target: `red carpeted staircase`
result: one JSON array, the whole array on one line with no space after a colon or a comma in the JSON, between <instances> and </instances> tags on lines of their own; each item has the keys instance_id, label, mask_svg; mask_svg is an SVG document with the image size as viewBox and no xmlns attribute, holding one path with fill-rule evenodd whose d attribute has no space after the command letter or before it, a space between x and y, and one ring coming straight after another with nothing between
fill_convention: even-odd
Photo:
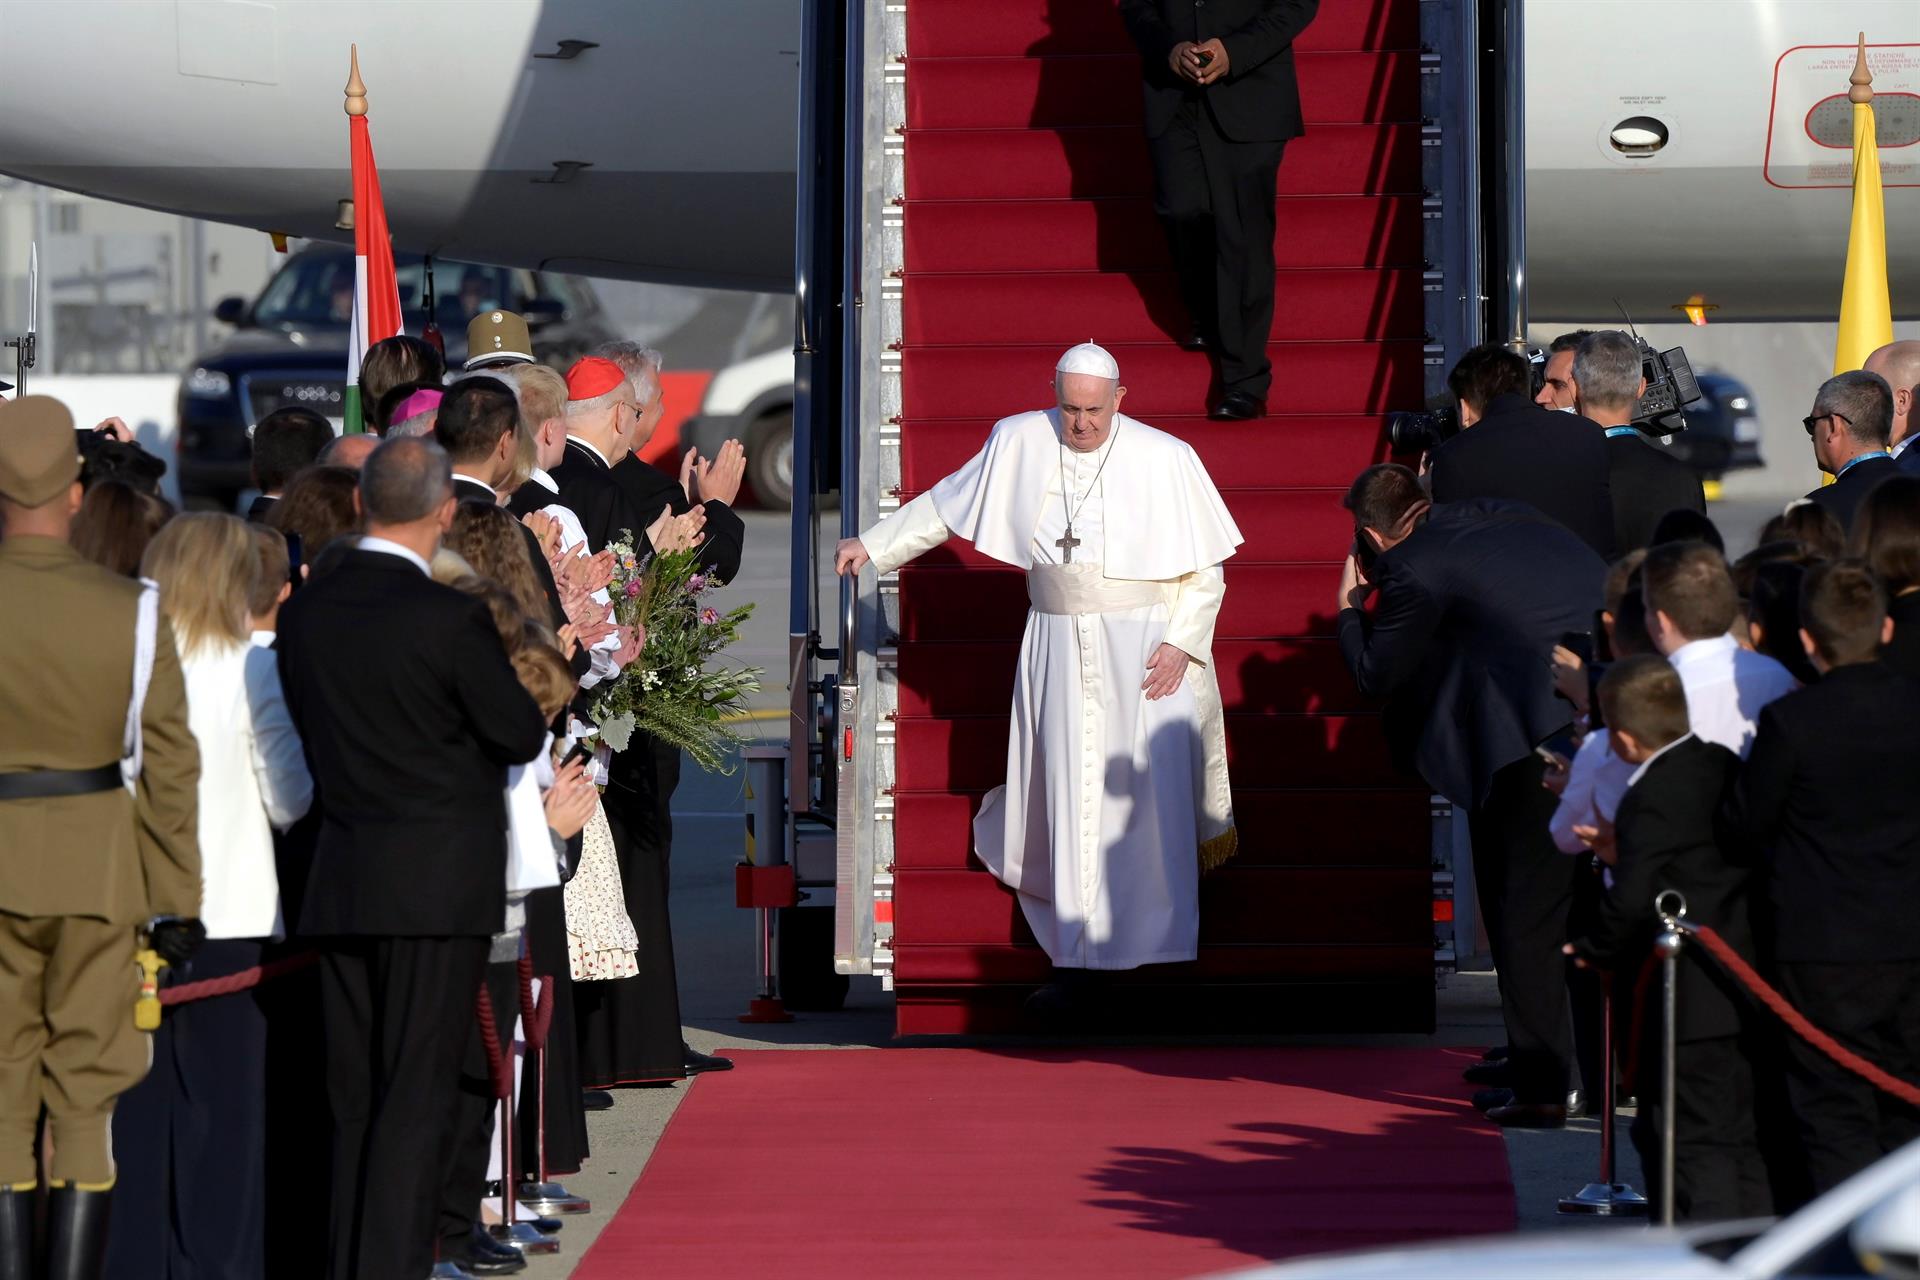
<instances>
[{"instance_id":1,"label":"red carpeted staircase","mask_svg":"<svg viewBox=\"0 0 1920 1280\"><path fill-rule=\"evenodd\" d=\"M1173 341L1186 323L1151 202L1136 56L1110 0L909 0L903 310L903 499L923 490L976 450L995 418L1046 404L1053 361L1065 346L1092 338L1116 353L1132 414L1195 445L1248 540L1231 563L1214 656L1225 700L1242 853L1203 885L1201 959L1136 975L1142 1007L1192 1026L1251 1032L1315 1026L1424 1027L1432 1019L1433 905L1427 796L1391 771L1376 711L1355 696L1331 637L1337 576L1351 530L1339 498L1356 472L1380 455L1385 410L1421 403L1423 325L1418 0L1328 2L1295 48L1310 132L1289 145L1280 178L1272 417L1250 425L1206 420L1209 363ZM902 1034L1001 1028L1048 969L1011 896L970 857L970 814L1003 773L1014 654L1026 606L1023 579L956 543L902 571L893 964Z\"/></svg>"}]
</instances>

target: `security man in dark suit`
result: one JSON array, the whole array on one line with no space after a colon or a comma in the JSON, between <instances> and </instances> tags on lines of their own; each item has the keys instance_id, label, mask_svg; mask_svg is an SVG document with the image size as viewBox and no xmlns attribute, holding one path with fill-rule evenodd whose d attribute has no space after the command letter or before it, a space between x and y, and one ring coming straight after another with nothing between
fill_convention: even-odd
<instances>
[{"instance_id":1,"label":"security man in dark suit","mask_svg":"<svg viewBox=\"0 0 1920 1280\"><path fill-rule=\"evenodd\" d=\"M1787 999L1821 1029L1899 1078L1920 1080L1920 931L1914 927L1914 904L1920 901L1920 795L1911 784L1912 762L1920 751L1920 683L1876 660L1891 632L1885 592L1863 562L1841 560L1810 568L1802 585L1802 635L1821 679L1764 707L1742 781L1728 810L1729 823L1756 849L1765 886L1761 937ZM1920 1111L1890 1098L1794 1037L1788 1037L1788 1088L1815 1193L1825 1191L1920 1135Z\"/></svg>"},{"instance_id":2,"label":"security man in dark suit","mask_svg":"<svg viewBox=\"0 0 1920 1280\"><path fill-rule=\"evenodd\" d=\"M1893 394L1886 380L1874 372L1854 371L1833 376L1820 387L1810 415L1803 419L1819 468L1836 479L1812 490L1805 497L1833 514L1850 532L1854 515L1865 495L1885 479L1901 470L1890 455L1888 442L1892 423Z\"/></svg>"},{"instance_id":3,"label":"security man in dark suit","mask_svg":"<svg viewBox=\"0 0 1920 1280\"><path fill-rule=\"evenodd\" d=\"M1599 696L1615 754L1624 762L1639 766L1616 812L1612 834L1596 828L1593 846L1614 877L1589 932L1566 948L1580 963L1611 970L1623 1004L1649 955L1660 925L1655 898L1666 889L1683 894L1687 920L1711 927L1748 958L1754 955L1745 858L1719 845L1715 818L1739 771L1739 759L1727 749L1692 736L1684 685L1670 663L1655 655L1639 655L1615 662L1601 682ZM1695 945L1682 952L1678 990L1675 1208L1682 1221L1767 1216L1773 1207L1755 1123L1759 1091L1741 994L1733 981ZM1638 1094L1641 1106L1631 1132L1656 1199L1660 1196L1662 1017L1657 997L1639 1006Z\"/></svg>"},{"instance_id":4,"label":"security man in dark suit","mask_svg":"<svg viewBox=\"0 0 1920 1280\"><path fill-rule=\"evenodd\" d=\"M188 727L185 688L172 634L152 591L83 559L67 542L82 496L74 425L67 407L48 396L28 396L0 406L0 644L0 1045L0 1272L3 1276L95 1277L103 1263L113 1178L110 1127L116 1099L147 1075L149 1040L134 1024L136 934L146 925L151 946L171 962L185 961L197 939L202 885L197 830L198 747ZM32 1230L39 1175L36 1126L44 1107L51 1140L45 1272L33 1272Z\"/></svg>"},{"instance_id":5,"label":"security man in dark suit","mask_svg":"<svg viewBox=\"0 0 1920 1280\"><path fill-rule=\"evenodd\" d=\"M1620 331L1600 331L1589 334L1575 351L1572 369L1578 413L1603 428L1609 465L1609 486L1615 514L1615 554L1623 555L1651 545L1654 529L1670 510L1683 509L1706 514L1704 489L1698 476L1679 459L1648 442L1633 424L1635 409L1646 388L1639 349L1630 336Z\"/></svg>"},{"instance_id":6,"label":"security man in dark suit","mask_svg":"<svg viewBox=\"0 0 1920 1280\"><path fill-rule=\"evenodd\" d=\"M1542 786L1543 764L1533 748L1567 727L1572 714L1553 692L1548 657L1564 633L1589 629L1603 598L1606 564L1573 533L1528 506L1491 499L1432 506L1411 470L1389 463L1363 471L1345 498L1355 524L1355 554L1349 556L1339 596L1338 630L1342 653L1361 694L1389 699L1386 733L1398 759L1412 764L1432 788L1469 812L1477 887L1499 975L1515 1102L1487 1112L1498 1124L1552 1128L1564 1123L1573 1049L1563 957L1576 864L1553 845L1548 826L1557 800ZM1371 617L1361 606L1378 593Z\"/></svg>"},{"instance_id":7,"label":"security man in dark suit","mask_svg":"<svg viewBox=\"0 0 1920 1280\"><path fill-rule=\"evenodd\" d=\"M1492 497L1526 503L1575 533L1602 558L1612 558L1614 539L1614 515L1605 438L1596 425L1582 418L1545 409L1528 398L1530 370L1525 358L1499 343L1486 343L1467 352L1449 374L1449 387L1458 402L1463 431L1437 448L1431 456L1429 483L1436 504Z\"/></svg>"},{"instance_id":8,"label":"security man in dark suit","mask_svg":"<svg viewBox=\"0 0 1920 1280\"><path fill-rule=\"evenodd\" d=\"M1156 178L1156 211L1165 226L1193 329L1187 345L1209 348L1215 357L1220 395L1209 410L1214 418L1251 419L1264 415L1272 376L1266 350L1274 317L1276 180L1286 142L1305 131L1291 45L1316 14L1319 0L1121 0L1119 11L1142 55L1146 128Z\"/></svg>"},{"instance_id":9,"label":"security man in dark suit","mask_svg":"<svg viewBox=\"0 0 1920 1280\"><path fill-rule=\"evenodd\" d=\"M491 935L504 927L507 767L533 759L545 743L545 717L515 675L485 603L432 581L427 567L456 505L448 456L433 441L408 436L384 443L367 458L358 487L366 533L330 573L311 582L283 608L278 644L282 681L326 809L298 931L323 947L321 983L334 1168L328 1275L334 1280L418 1280L434 1266L435 1206L451 1151L461 1056L472 1028Z\"/></svg>"}]
</instances>

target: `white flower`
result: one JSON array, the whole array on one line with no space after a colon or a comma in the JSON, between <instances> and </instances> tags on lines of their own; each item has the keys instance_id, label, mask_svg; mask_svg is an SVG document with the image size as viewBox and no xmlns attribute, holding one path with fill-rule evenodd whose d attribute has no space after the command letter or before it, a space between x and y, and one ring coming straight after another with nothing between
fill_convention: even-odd
<instances>
[{"instance_id":1,"label":"white flower","mask_svg":"<svg viewBox=\"0 0 1920 1280\"><path fill-rule=\"evenodd\" d=\"M684 668L685 677L688 679L696 679L698 673L696 667L690 665Z\"/></svg>"}]
</instances>

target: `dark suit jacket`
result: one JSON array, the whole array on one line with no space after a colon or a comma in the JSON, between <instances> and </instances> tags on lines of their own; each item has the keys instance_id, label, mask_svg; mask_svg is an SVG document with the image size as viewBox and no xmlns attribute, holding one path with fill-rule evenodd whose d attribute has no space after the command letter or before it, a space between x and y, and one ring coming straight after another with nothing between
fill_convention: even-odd
<instances>
[{"instance_id":1,"label":"dark suit jacket","mask_svg":"<svg viewBox=\"0 0 1920 1280\"><path fill-rule=\"evenodd\" d=\"M1684 895L1687 920L1712 927L1747 958L1754 954L1749 895L1750 872L1743 858L1723 851L1716 834L1716 814L1739 772L1739 758L1723 747L1688 736L1654 761L1621 800L1615 818L1619 855L1612 882L1586 938L1573 940L1579 953L1616 973L1618 998L1626 999L1649 954L1660 923L1653 903L1660 892L1670 888ZM1735 985L1698 946L1690 945L1681 954L1678 1038L1683 1041L1733 1035L1741 1031L1743 1002ZM1649 1003L1657 1018L1657 1000Z\"/></svg>"},{"instance_id":2,"label":"dark suit jacket","mask_svg":"<svg viewBox=\"0 0 1920 1280\"><path fill-rule=\"evenodd\" d=\"M1614 512L1616 555L1620 555L1649 546L1659 521L1671 510L1684 509L1706 514L1704 489L1697 473L1676 457L1636 434L1629 436L1603 436L1609 464L1609 482Z\"/></svg>"},{"instance_id":3,"label":"dark suit jacket","mask_svg":"<svg viewBox=\"0 0 1920 1280\"><path fill-rule=\"evenodd\" d=\"M1920 678L1920 590L1893 597L1889 605L1889 615L1894 623L1893 640L1882 650L1882 659L1890 668L1912 677Z\"/></svg>"},{"instance_id":4,"label":"dark suit jacket","mask_svg":"<svg viewBox=\"0 0 1920 1280\"><path fill-rule=\"evenodd\" d=\"M1589 629L1601 603L1606 564L1575 535L1531 508L1517 503L1485 500L1435 505L1423 525L1376 561L1373 574L1377 601L1371 618L1354 609L1342 609L1337 626L1343 655L1362 694L1390 698L1386 728L1397 759L1414 766L1430 786L1458 804L1473 807L1484 801L1494 772L1527 756L1535 745L1570 723L1571 709L1552 690L1548 657L1563 632Z\"/></svg>"},{"instance_id":5,"label":"dark suit jacket","mask_svg":"<svg viewBox=\"0 0 1920 1280\"><path fill-rule=\"evenodd\" d=\"M265 522L269 514L280 499L277 497L260 494L255 497L250 504L245 517L248 522Z\"/></svg>"},{"instance_id":6,"label":"dark suit jacket","mask_svg":"<svg viewBox=\"0 0 1920 1280\"><path fill-rule=\"evenodd\" d=\"M298 930L308 935L477 936L498 932L504 917L506 767L535 757L547 729L538 707L516 678L484 602L433 582L406 560L383 552L354 550L330 573L298 591L281 613L277 647L283 687L325 809Z\"/></svg>"},{"instance_id":7,"label":"dark suit jacket","mask_svg":"<svg viewBox=\"0 0 1920 1280\"><path fill-rule=\"evenodd\" d=\"M1915 904L1920 903L1920 794L1911 783L1913 761L1920 758L1920 683L1877 662L1836 668L1808 687L1774 701L1762 711L1743 777L1726 812L1727 825L1755 849L1766 884L1765 935L1774 959L1800 962L1865 963L1920 959L1920 930L1914 923Z\"/></svg>"},{"instance_id":8,"label":"dark suit jacket","mask_svg":"<svg viewBox=\"0 0 1920 1280\"><path fill-rule=\"evenodd\" d=\"M1850 531L1855 512L1868 493L1882 481L1900 472L1900 465L1889 457L1866 458L1846 468L1833 484L1820 486L1805 495L1807 499L1831 512L1839 521L1843 529Z\"/></svg>"},{"instance_id":9,"label":"dark suit jacket","mask_svg":"<svg viewBox=\"0 0 1920 1280\"><path fill-rule=\"evenodd\" d=\"M1903 473L1920 475L1920 441L1914 446L1907 448L1895 457L1895 465Z\"/></svg>"},{"instance_id":10,"label":"dark suit jacket","mask_svg":"<svg viewBox=\"0 0 1920 1280\"><path fill-rule=\"evenodd\" d=\"M1431 491L1435 502L1445 503L1482 498L1506 499L1528 504L1575 533L1602 558L1612 558L1615 537L1613 500L1609 486L1609 464L1604 431L1588 419L1544 409L1518 393L1493 397L1480 421L1434 450L1431 462Z\"/></svg>"},{"instance_id":11,"label":"dark suit jacket","mask_svg":"<svg viewBox=\"0 0 1920 1280\"><path fill-rule=\"evenodd\" d=\"M620 485L614 480L607 464L589 447L570 439L563 460L548 473L558 486L558 501L572 510L579 518L587 536L591 552L598 553L610 542L630 534L637 554L647 549L645 529L651 518L643 521Z\"/></svg>"},{"instance_id":12,"label":"dark suit jacket","mask_svg":"<svg viewBox=\"0 0 1920 1280\"><path fill-rule=\"evenodd\" d=\"M611 468L611 474L645 524L650 525L664 506L670 506L676 515L687 513L692 505L677 479L630 455ZM701 564L719 576L723 582L732 582L739 571L744 539L744 523L728 504L709 499L704 505L707 515L701 551Z\"/></svg>"},{"instance_id":13,"label":"dark suit jacket","mask_svg":"<svg viewBox=\"0 0 1920 1280\"><path fill-rule=\"evenodd\" d=\"M568 622L551 566L541 548L538 537L516 517L516 524L527 552L528 559L536 580L548 604L549 624L556 632ZM455 492L461 501L487 506L498 506L497 495L488 485L457 474L454 478ZM569 662L576 680L586 672L590 664L590 656L584 648L578 648Z\"/></svg>"},{"instance_id":14,"label":"dark suit jacket","mask_svg":"<svg viewBox=\"0 0 1920 1280\"><path fill-rule=\"evenodd\" d=\"M1222 135L1233 141L1276 141L1301 136L1304 126L1291 44L1314 18L1319 0L1180 0L1120 0L1121 15L1142 55L1146 129L1151 138L1164 133L1185 95L1194 94L1205 100ZM1228 53L1228 75L1203 88L1176 76L1169 65L1170 50L1183 41L1199 43L1218 37Z\"/></svg>"}]
</instances>

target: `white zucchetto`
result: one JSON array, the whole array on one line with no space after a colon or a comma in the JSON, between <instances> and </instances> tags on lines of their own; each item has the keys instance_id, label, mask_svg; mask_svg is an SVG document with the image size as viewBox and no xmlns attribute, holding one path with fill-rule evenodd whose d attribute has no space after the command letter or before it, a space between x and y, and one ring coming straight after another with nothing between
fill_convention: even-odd
<instances>
[{"instance_id":1,"label":"white zucchetto","mask_svg":"<svg viewBox=\"0 0 1920 1280\"><path fill-rule=\"evenodd\" d=\"M1075 345L1066 351L1056 365L1056 373L1062 375L1073 374L1093 376L1118 381L1119 373L1117 363L1112 355L1103 348L1091 342Z\"/></svg>"}]
</instances>

